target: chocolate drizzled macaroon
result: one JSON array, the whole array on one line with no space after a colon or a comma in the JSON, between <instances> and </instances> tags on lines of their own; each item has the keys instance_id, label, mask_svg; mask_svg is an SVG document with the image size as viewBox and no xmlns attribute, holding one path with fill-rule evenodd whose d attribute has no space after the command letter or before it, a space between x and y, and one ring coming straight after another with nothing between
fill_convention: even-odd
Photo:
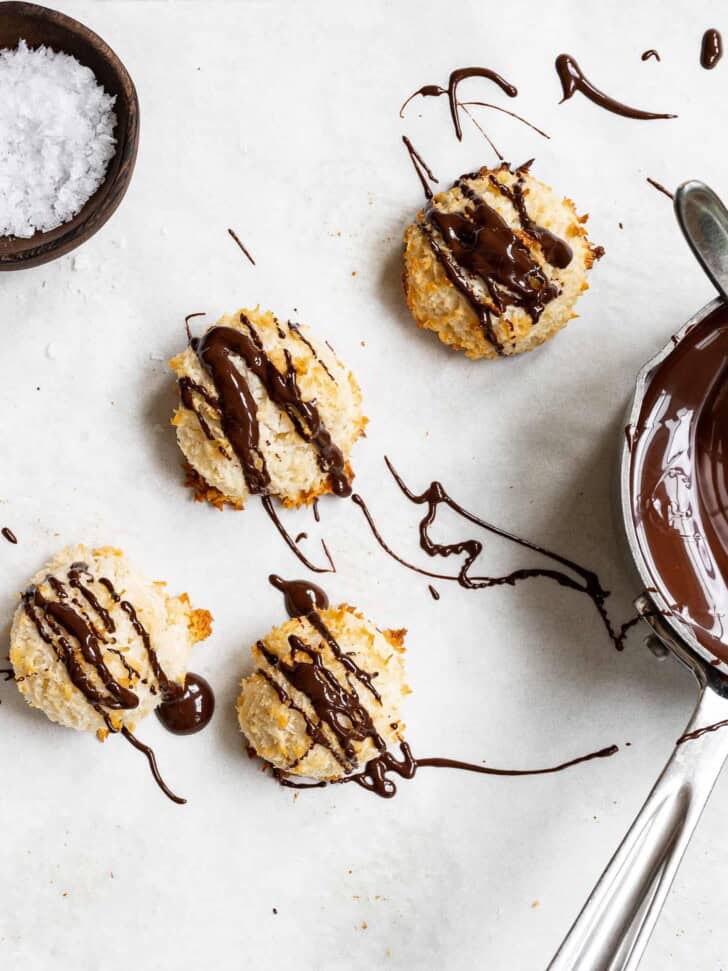
<instances>
[{"instance_id":1,"label":"chocolate drizzled macaroon","mask_svg":"<svg viewBox=\"0 0 728 971\"><path fill-rule=\"evenodd\" d=\"M65 549L50 561L30 580L15 613L10 636L10 657L19 689L30 706L41 709L53 722L81 731L94 731L102 741L112 732L133 731L138 722L160 705L182 699L191 647L211 632L211 616L207 611L193 609L186 594L174 598L164 592L165 583L152 583L132 568L120 550L109 547L91 550L81 545Z\"/></svg>"},{"instance_id":2,"label":"chocolate drizzled macaroon","mask_svg":"<svg viewBox=\"0 0 728 971\"><path fill-rule=\"evenodd\" d=\"M206 499L221 508L225 503L241 509L249 495L278 496L285 506L299 506L327 493L348 496L353 475L349 459L353 445L364 429L367 420L362 414L360 389L355 379L327 344L320 343L305 326L277 319L272 313L245 309L224 317L169 363L178 378L181 403L174 416L178 442L191 469L188 480L198 499Z\"/></svg>"},{"instance_id":3,"label":"chocolate drizzled macaroon","mask_svg":"<svg viewBox=\"0 0 728 971\"><path fill-rule=\"evenodd\" d=\"M573 309L578 296L588 288L587 272L604 250L590 245L584 226L587 216L578 216L571 200L559 198L551 188L531 177L528 164L513 171L505 163L496 169L485 168L460 178L450 189L431 198L404 235L404 285L407 301L419 327L435 331L441 340L473 359L498 357L529 351L557 333L575 315Z\"/></svg>"},{"instance_id":4,"label":"chocolate drizzled macaroon","mask_svg":"<svg viewBox=\"0 0 728 971\"><path fill-rule=\"evenodd\" d=\"M328 607L328 601L319 599L315 609L276 628L251 649L257 670L243 681L237 707L240 726L257 755L272 765L282 782L289 777L303 777L323 781L339 780L381 754L389 746L401 742L403 727L398 711L403 696L410 692L404 682L404 630L380 630L350 606ZM303 589L303 581L294 582Z\"/></svg>"}]
</instances>

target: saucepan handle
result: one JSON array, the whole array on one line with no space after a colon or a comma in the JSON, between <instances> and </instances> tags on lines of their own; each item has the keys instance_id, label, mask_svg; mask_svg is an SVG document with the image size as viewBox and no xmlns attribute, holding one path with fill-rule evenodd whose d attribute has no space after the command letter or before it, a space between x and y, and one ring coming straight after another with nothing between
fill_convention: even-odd
<instances>
[{"instance_id":1,"label":"saucepan handle","mask_svg":"<svg viewBox=\"0 0 728 971\"><path fill-rule=\"evenodd\" d=\"M677 745L639 814L590 895L585 905L549 966L549 971L628 971L638 966L684 852L728 753L728 730L727 726ZM728 719L728 701L707 686L702 691L686 733Z\"/></svg>"}]
</instances>

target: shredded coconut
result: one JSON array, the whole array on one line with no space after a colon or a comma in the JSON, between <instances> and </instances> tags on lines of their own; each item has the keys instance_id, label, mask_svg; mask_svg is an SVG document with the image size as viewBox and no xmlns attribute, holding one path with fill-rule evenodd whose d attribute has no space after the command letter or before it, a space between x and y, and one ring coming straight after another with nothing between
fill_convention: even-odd
<instances>
[{"instance_id":1,"label":"shredded coconut","mask_svg":"<svg viewBox=\"0 0 728 971\"><path fill-rule=\"evenodd\" d=\"M17 48L0 50L0 236L30 237L37 231L49 231L73 218L103 182L108 164L115 152L114 128L117 120L113 108L116 98L107 94L90 69L80 64L76 58L43 46L31 50L22 39Z\"/></svg>"}]
</instances>

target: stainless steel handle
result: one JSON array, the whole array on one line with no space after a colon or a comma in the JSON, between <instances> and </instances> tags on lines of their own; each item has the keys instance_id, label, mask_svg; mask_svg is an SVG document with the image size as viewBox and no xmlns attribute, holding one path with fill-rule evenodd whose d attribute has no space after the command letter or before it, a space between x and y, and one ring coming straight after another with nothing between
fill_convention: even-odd
<instances>
[{"instance_id":1,"label":"stainless steel handle","mask_svg":"<svg viewBox=\"0 0 728 971\"><path fill-rule=\"evenodd\" d=\"M720 199L714 191L700 181L688 181L679 186L675 194L674 205L677 218L681 228L696 257L707 274L724 298L728 301L728 212Z\"/></svg>"},{"instance_id":2,"label":"stainless steel handle","mask_svg":"<svg viewBox=\"0 0 728 971\"><path fill-rule=\"evenodd\" d=\"M632 826L592 892L585 905L549 966L549 971L629 971L638 965L692 833L728 754L728 730L727 726L677 746ZM701 693L686 732L728 719L728 700L706 686Z\"/></svg>"}]
</instances>

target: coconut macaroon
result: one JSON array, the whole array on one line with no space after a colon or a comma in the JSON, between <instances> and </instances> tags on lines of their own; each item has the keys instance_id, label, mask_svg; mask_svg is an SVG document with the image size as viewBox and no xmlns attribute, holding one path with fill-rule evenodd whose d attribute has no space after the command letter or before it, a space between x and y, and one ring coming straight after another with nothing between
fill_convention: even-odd
<instances>
[{"instance_id":1,"label":"coconut macaroon","mask_svg":"<svg viewBox=\"0 0 728 971\"><path fill-rule=\"evenodd\" d=\"M287 506L303 505L328 492L348 496L353 475L350 463L351 449L368 421L363 415L360 389L352 373L344 367L328 344L319 342L305 326L277 319L273 314L256 309L225 316L169 363L178 378L181 403L172 420L176 428L177 440L191 470L188 479L197 499L206 499L221 508L225 503L241 509L250 494L275 495Z\"/></svg>"},{"instance_id":2,"label":"coconut macaroon","mask_svg":"<svg viewBox=\"0 0 728 971\"><path fill-rule=\"evenodd\" d=\"M293 619L274 629L251 649L257 670L242 681L237 707L239 723L256 754L274 767L280 778L293 776L325 781L336 781L380 755L389 746L402 740L403 725L399 713L400 702L409 691L404 681L404 630L380 630L355 609L345 604L335 608L327 606Z\"/></svg>"},{"instance_id":3,"label":"coconut macaroon","mask_svg":"<svg viewBox=\"0 0 728 971\"><path fill-rule=\"evenodd\" d=\"M10 657L19 689L30 706L39 708L55 723L81 731L94 731L102 741L110 732L133 731L137 723L166 700L182 694L192 645L210 635L212 618L208 611L193 609L186 593L176 597L165 594L163 582L151 582L134 570L120 550L108 547L93 550L80 545L64 549L33 576L15 613L10 636Z\"/></svg>"},{"instance_id":4,"label":"coconut macaroon","mask_svg":"<svg viewBox=\"0 0 728 971\"><path fill-rule=\"evenodd\" d=\"M478 172L463 176L448 190L433 196L404 234L404 284L406 299L419 327L434 331L444 343L464 352L471 359L500 357L531 350L556 334L574 315L575 300L588 288L587 272L604 251L590 245L584 225L588 216L578 216L574 204L531 176L528 164L512 172L506 163L495 169L481 168Z\"/></svg>"}]
</instances>

